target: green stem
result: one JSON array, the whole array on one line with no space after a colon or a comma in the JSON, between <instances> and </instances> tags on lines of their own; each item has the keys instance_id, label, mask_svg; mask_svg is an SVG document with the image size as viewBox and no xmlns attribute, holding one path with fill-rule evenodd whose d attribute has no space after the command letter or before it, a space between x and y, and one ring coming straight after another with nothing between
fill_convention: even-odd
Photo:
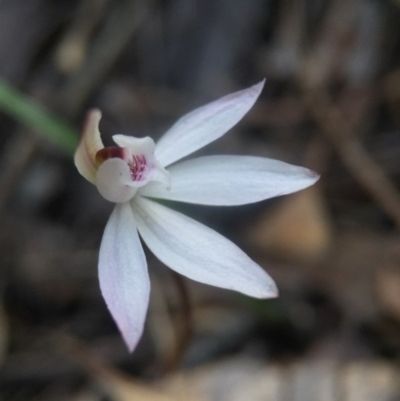
<instances>
[{"instance_id":1,"label":"green stem","mask_svg":"<svg viewBox=\"0 0 400 401\"><path fill-rule=\"evenodd\" d=\"M66 152L72 155L78 145L79 139L75 130L69 126L69 124L60 119L49 114L46 110L24 95L20 93L3 81L0 80L0 110L13 118L22 124L33 130L33 131L49 140Z\"/></svg>"}]
</instances>

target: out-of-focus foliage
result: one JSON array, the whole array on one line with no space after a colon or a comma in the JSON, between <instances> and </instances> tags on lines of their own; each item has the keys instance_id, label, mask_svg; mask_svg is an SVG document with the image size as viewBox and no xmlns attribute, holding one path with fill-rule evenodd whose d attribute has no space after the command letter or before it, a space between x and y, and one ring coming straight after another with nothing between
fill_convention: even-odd
<instances>
[{"instance_id":1,"label":"out-of-focus foliage","mask_svg":"<svg viewBox=\"0 0 400 401\"><path fill-rule=\"evenodd\" d=\"M0 108L2 112L16 119L21 124L40 135L44 136L49 140L53 142L66 152L72 154L76 149L78 142L78 137L74 130L68 126L66 122L63 122L52 116L36 104L25 97L4 82L0 82Z\"/></svg>"}]
</instances>

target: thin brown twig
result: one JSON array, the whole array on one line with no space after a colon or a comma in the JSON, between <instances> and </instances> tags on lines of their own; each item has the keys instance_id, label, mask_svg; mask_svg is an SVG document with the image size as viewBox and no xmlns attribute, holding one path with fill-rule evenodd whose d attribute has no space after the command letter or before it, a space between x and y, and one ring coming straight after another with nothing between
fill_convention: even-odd
<instances>
[{"instance_id":1,"label":"thin brown twig","mask_svg":"<svg viewBox=\"0 0 400 401\"><path fill-rule=\"evenodd\" d=\"M92 35L103 17L108 0L82 0L78 5L73 19L67 28L62 39L58 45L55 56L59 69L67 74L74 72L82 63Z\"/></svg>"},{"instance_id":2,"label":"thin brown twig","mask_svg":"<svg viewBox=\"0 0 400 401\"><path fill-rule=\"evenodd\" d=\"M169 371L175 370L182 361L183 357L189 346L193 335L193 321L192 306L188 289L184 278L176 272L171 271L174 282L179 296L180 304L179 319L176 325L176 349L167 367Z\"/></svg>"},{"instance_id":3,"label":"thin brown twig","mask_svg":"<svg viewBox=\"0 0 400 401\"><path fill-rule=\"evenodd\" d=\"M111 364L107 361L93 353L85 344L76 338L65 334L61 334L56 337L57 341L56 345L59 352L66 357L94 379L104 393L107 399L120 400L144 400L173 401L168 395L162 393L148 385L142 384L137 380Z\"/></svg>"},{"instance_id":4,"label":"thin brown twig","mask_svg":"<svg viewBox=\"0 0 400 401\"><path fill-rule=\"evenodd\" d=\"M16 185L38 148L40 141L38 137L28 132L22 128L11 137L4 152L0 177L0 213L4 210L7 203L12 195Z\"/></svg>"},{"instance_id":5,"label":"thin brown twig","mask_svg":"<svg viewBox=\"0 0 400 401\"><path fill-rule=\"evenodd\" d=\"M154 1L142 0L133 1L125 0L115 11L107 21L106 25L97 40L85 62L70 78L66 83L60 95L62 109L70 116L75 116L110 70L124 50L141 24L147 17Z\"/></svg>"},{"instance_id":6,"label":"thin brown twig","mask_svg":"<svg viewBox=\"0 0 400 401\"><path fill-rule=\"evenodd\" d=\"M392 219L400 231L400 194L391 180L383 169L370 155L356 135L352 127L343 116L340 109L334 105L327 93L321 90L316 89L312 90L306 90L305 97L305 102L308 107L310 112L324 135L328 138L335 148L342 161L357 180L369 193L371 196Z\"/></svg>"},{"instance_id":7,"label":"thin brown twig","mask_svg":"<svg viewBox=\"0 0 400 401\"><path fill-rule=\"evenodd\" d=\"M169 286L157 275L152 275L152 286L154 287L152 293L152 301L150 302L149 325L152 335L155 341L155 350L158 355L161 362L159 366L163 373L169 373L175 371L180 364L189 345L193 335L193 322L192 305L187 285L183 277L172 271L169 276L172 280ZM173 295L169 289L172 283Z\"/></svg>"}]
</instances>

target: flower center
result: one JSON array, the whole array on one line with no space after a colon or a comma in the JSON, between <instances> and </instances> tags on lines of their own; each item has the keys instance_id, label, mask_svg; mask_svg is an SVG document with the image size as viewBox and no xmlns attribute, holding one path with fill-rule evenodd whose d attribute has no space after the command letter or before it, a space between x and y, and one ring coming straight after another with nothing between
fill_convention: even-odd
<instances>
[{"instance_id":1,"label":"flower center","mask_svg":"<svg viewBox=\"0 0 400 401\"><path fill-rule=\"evenodd\" d=\"M151 181L158 181L163 182L168 185L170 181L169 174L157 161L154 156L154 150L155 146L151 138L138 138L128 137L121 135L117 135L112 138L120 146L115 146L104 148L98 151L96 155L95 161L97 169L95 183L99 191L103 197L110 201L118 203L126 202L132 199L136 194L139 188L144 186Z\"/></svg>"},{"instance_id":2,"label":"flower center","mask_svg":"<svg viewBox=\"0 0 400 401\"><path fill-rule=\"evenodd\" d=\"M96 155L96 163L98 167L104 162L109 159L114 158L122 159L128 164L132 180L138 182L142 181L146 178L145 176L146 168L148 167L148 163L145 154L131 154L127 148L115 147L110 147L104 148L98 151Z\"/></svg>"},{"instance_id":3,"label":"flower center","mask_svg":"<svg viewBox=\"0 0 400 401\"><path fill-rule=\"evenodd\" d=\"M131 176L133 181L142 181L144 177L144 173L147 165L146 157L143 155L132 155L132 160L128 163L130 170Z\"/></svg>"}]
</instances>

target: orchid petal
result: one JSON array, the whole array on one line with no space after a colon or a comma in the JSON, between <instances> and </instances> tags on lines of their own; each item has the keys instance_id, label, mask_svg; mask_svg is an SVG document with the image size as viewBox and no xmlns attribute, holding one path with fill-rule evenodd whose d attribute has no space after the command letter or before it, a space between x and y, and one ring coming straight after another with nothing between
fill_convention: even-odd
<instances>
[{"instance_id":1,"label":"orchid petal","mask_svg":"<svg viewBox=\"0 0 400 401\"><path fill-rule=\"evenodd\" d=\"M95 183L101 195L107 200L111 202L121 203L129 201L137 192L137 184L132 180L129 166L128 166L127 162L119 158L112 158L103 162L100 166L96 174Z\"/></svg>"},{"instance_id":2,"label":"orchid petal","mask_svg":"<svg viewBox=\"0 0 400 401\"><path fill-rule=\"evenodd\" d=\"M126 148L134 154L139 154L141 153L146 154L151 153L149 154L154 154L155 148L155 144L153 139L149 137L138 138L136 137L123 135L121 134L117 134L112 137L115 143L122 148Z\"/></svg>"},{"instance_id":3,"label":"orchid petal","mask_svg":"<svg viewBox=\"0 0 400 401\"><path fill-rule=\"evenodd\" d=\"M277 289L275 283L267 273L234 244L213 230L190 218L150 200L137 196L133 202L133 208L139 232L149 248L160 260L172 269L194 280L219 287L234 290L258 298L267 298L277 296Z\"/></svg>"},{"instance_id":4,"label":"orchid petal","mask_svg":"<svg viewBox=\"0 0 400 401\"><path fill-rule=\"evenodd\" d=\"M240 121L253 105L259 96L264 85L265 80L249 88L233 93L195 110L179 119L156 144L155 157L165 167L203 147L224 135L230 129Z\"/></svg>"},{"instance_id":5,"label":"orchid petal","mask_svg":"<svg viewBox=\"0 0 400 401\"><path fill-rule=\"evenodd\" d=\"M126 203L116 206L106 226L100 249L99 262L99 277L102 294L111 313L130 351L134 350L142 334L149 301L150 284L144 252L140 242L136 227L135 220L130 204Z\"/></svg>"},{"instance_id":6,"label":"orchid petal","mask_svg":"<svg viewBox=\"0 0 400 401\"><path fill-rule=\"evenodd\" d=\"M252 203L301 190L313 184L318 180L319 176L311 170L272 159L248 156L207 156L181 162L168 169L173 179L170 189L158 183L151 183L140 190L140 194L144 196L191 203L209 205L223 205L228 206Z\"/></svg>"},{"instance_id":7,"label":"orchid petal","mask_svg":"<svg viewBox=\"0 0 400 401\"><path fill-rule=\"evenodd\" d=\"M94 109L88 112L84 126L81 140L75 153L75 159L74 157L75 164L80 174L90 182L94 184L97 169L96 158L96 153L100 150L104 148L100 135L99 128L99 123L101 118L101 114L100 110Z\"/></svg>"}]
</instances>

